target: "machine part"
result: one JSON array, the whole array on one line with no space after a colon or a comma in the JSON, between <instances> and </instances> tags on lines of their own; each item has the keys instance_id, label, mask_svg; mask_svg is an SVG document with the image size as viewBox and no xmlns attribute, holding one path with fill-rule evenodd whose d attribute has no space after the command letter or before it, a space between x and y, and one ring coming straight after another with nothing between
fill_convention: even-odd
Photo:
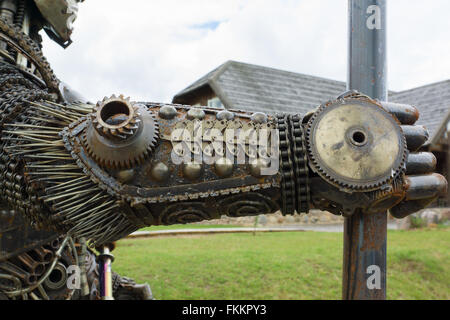
<instances>
[{"instance_id":1,"label":"machine part","mask_svg":"<svg viewBox=\"0 0 450 320\"><path fill-rule=\"evenodd\" d=\"M21 254L14 258L0 264L0 279L14 279L15 286L4 287L0 287L0 291L9 299L15 299L20 298L24 300L30 298L34 300L53 300L70 299L74 296L75 290L67 288L67 267L76 264L78 260L76 250L73 242L68 236L62 241L60 241L60 248L54 249L48 244ZM29 267L27 265L40 264L45 267L41 275L31 274L24 270ZM48 257L48 252L51 252L51 261L47 261ZM45 255L35 254L36 250Z\"/></svg>"},{"instance_id":2,"label":"machine part","mask_svg":"<svg viewBox=\"0 0 450 320\"><path fill-rule=\"evenodd\" d=\"M0 235L1 239L0 246L0 263L20 254L32 250L37 251L30 256L39 255L39 261L48 261L49 255L50 253L42 248L41 246L52 241L53 240L58 237L55 233L47 231L39 231L30 226L19 211L9 210L0 210ZM6 203L1 203L0 206L5 209ZM7 190L0 188L1 192L5 193ZM11 184L16 188L19 184Z\"/></svg>"},{"instance_id":3,"label":"machine part","mask_svg":"<svg viewBox=\"0 0 450 320\"><path fill-rule=\"evenodd\" d=\"M404 125L412 125L418 121L419 117L419 112L417 108L413 106L409 105L383 101L377 101L384 109L393 115Z\"/></svg>"},{"instance_id":4,"label":"machine part","mask_svg":"<svg viewBox=\"0 0 450 320\"><path fill-rule=\"evenodd\" d=\"M67 278L67 270L65 266L65 265L60 262L57 263L57 264L44 282L44 285L47 289L52 290L58 290L66 286Z\"/></svg>"},{"instance_id":5,"label":"machine part","mask_svg":"<svg viewBox=\"0 0 450 320\"><path fill-rule=\"evenodd\" d=\"M405 201L415 200L419 200L424 198L429 199L433 199L439 196L446 195L448 184L444 177L442 175L433 173L433 174L422 175L412 176L407 176L405 181L406 189L406 194Z\"/></svg>"},{"instance_id":6,"label":"machine part","mask_svg":"<svg viewBox=\"0 0 450 320\"><path fill-rule=\"evenodd\" d=\"M114 256L111 253L110 246L106 245L101 248L101 254L99 255L100 265L100 279L101 289L100 294L102 300L114 300L113 293L113 289L112 274L111 265L114 260Z\"/></svg>"},{"instance_id":7,"label":"machine part","mask_svg":"<svg viewBox=\"0 0 450 320\"><path fill-rule=\"evenodd\" d=\"M99 101L94 109L94 114L91 115L92 122L97 132L107 139L115 141L126 140L132 137L136 133L140 126L141 119L140 118L141 115L135 103L130 102L130 98L126 98L121 94L118 98L114 95L109 98L105 97L100 103Z\"/></svg>"},{"instance_id":8,"label":"machine part","mask_svg":"<svg viewBox=\"0 0 450 320\"><path fill-rule=\"evenodd\" d=\"M347 192L364 192L374 190L389 183L396 177L404 171L407 153L405 137L395 119L374 101L363 97L351 97L331 101L321 106L308 123L307 138L312 170L330 183Z\"/></svg>"},{"instance_id":9,"label":"machine part","mask_svg":"<svg viewBox=\"0 0 450 320\"><path fill-rule=\"evenodd\" d=\"M282 213L285 214L302 213L300 212L308 213L310 197L309 192L309 174L307 152L305 145L305 137L302 125L302 121L301 117L297 115L291 116L282 115L277 117L278 121L277 126L279 137L280 170L282 177L281 185L282 203Z\"/></svg>"},{"instance_id":10,"label":"machine part","mask_svg":"<svg viewBox=\"0 0 450 320\"><path fill-rule=\"evenodd\" d=\"M90 102L78 92L73 89L67 84L63 82L60 82L59 86L59 90L62 96L63 101L70 104L78 104L80 103L87 104Z\"/></svg>"},{"instance_id":11,"label":"machine part","mask_svg":"<svg viewBox=\"0 0 450 320\"><path fill-rule=\"evenodd\" d=\"M423 126L417 125L411 126L413 125L409 125L405 126L402 126L402 132L403 130L405 137L406 135L406 141L408 149L409 150L413 152L418 150L423 144L425 144L429 137L429 135L428 130Z\"/></svg>"},{"instance_id":12,"label":"machine part","mask_svg":"<svg viewBox=\"0 0 450 320\"><path fill-rule=\"evenodd\" d=\"M114 300L155 300L152 292L150 287L147 283L143 284L136 284L134 280L126 277L122 277L115 273L113 273L113 284Z\"/></svg>"},{"instance_id":13,"label":"machine part","mask_svg":"<svg viewBox=\"0 0 450 320\"><path fill-rule=\"evenodd\" d=\"M8 22L12 24L17 11L17 1L13 0L2 0L0 6L0 16Z\"/></svg>"},{"instance_id":14,"label":"machine part","mask_svg":"<svg viewBox=\"0 0 450 320\"><path fill-rule=\"evenodd\" d=\"M59 94L59 81L54 74L37 43L19 29L1 18L0 19L0 41L4 41L12 49L18 53L22 54L27 60L35 66L30 69L37 71L31 74L26 71L21 71L34 78L42 78L48 88L53 92ZM14 58L12 63L15 63Z\"/></svg>"},{"instance_id":15,"label":"machine part","mask_svg":"<svg viewBox=\"0 0 450 320\"><path fill-rule=\"evenodd\" d=\"M414 174L416 175L420 174L424 174L432 172L436 169L437 160L433 153L425 152L421 152L417 153L410 153L407 160L406 173L408 175Z\"/></svg>"},{"instance_id":16,"label":"machine part","mask_svg":"<svg viewBox=\"0 0 450 320\"><path fill-rule=\"evenodd\" d=\"M78 9L78 2L82 2L84 0L34 0L37 7L46 21L44 28L49 37L64 48L70 45L72 42L70 38L73 30L73 24L77 17Z\"/></svg>"},{"instance_id":17,"label":"machine part","mask_svg":"<svg viewBox=\"0 0 450 320\"><path fill-rule=\"evenodd\" d=\"M296 196L297 200L296 205L296 209L297 213L308 213L309 211L310 192L309 177L309 171L305 136L301 117L297 115L290 116L290 140L291 138L293 148L292 153L294 168L294 173L296 180Z\"/></svg>"},{"instance_id":18,"label":"machine part","mask_svg":"<svg viewBox=\"0 0 450 320\"><path fill-rule=\"evenodd\" d=\"M281 186L282 208L281 210L283 214L294 214L295 208L295 181L292 161L291 158L291 150L290 148L288 127L289 127L288 121L288 117L285 115L277 115L277 127L279 135L279 150L280 162L281 182Z\"/></svg>"},{"instance_id":19,"label":"machine part","mask_svg":"<svg viewBox=\"0 0 450 320\"><path fill-rule=\"evenodd\" d=\"M90 117L89 127L86 133L83 137L85 147L89 155L100 165L105 168L118 169L127 169L140 164L151 155L158 141L159 126L153 115L145 106L131 102L122 96L113 96L98 103L94 113Z\"/></svg>"}]
</instances>

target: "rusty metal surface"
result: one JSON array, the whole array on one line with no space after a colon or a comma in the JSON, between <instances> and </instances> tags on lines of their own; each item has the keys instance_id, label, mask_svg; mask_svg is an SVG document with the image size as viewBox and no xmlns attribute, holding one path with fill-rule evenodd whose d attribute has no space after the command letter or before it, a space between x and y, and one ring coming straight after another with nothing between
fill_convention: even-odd
<instances>
[{"instance_id":1,"label":"rusty metal surface","mask_svg":"<svg viewBox=\"0 0 450 320\"><path fill-rule=\"evenodd\" d=\"M395 119L373 100L363 97L354 98L350 97L344 100L339 99L326 105L322 105L312 117L308 124L308 146L313 170L326 180L342 189L351 192L358 192L375 190L388 183L403 173L406 159L406 144L405 137Z\"/></svg>"},{"instance_id":2,"label":"rusty metal surface","mask_svg":"<svg viewBox=\"0 0 450 320\"><path fill-rule=\"evenodd\" d=\"M387 212L381 212L379 213L356 213L350 218L345 219L344 226L343 284L342 291L342 298L345 300L378 300L386 298L386 274L385 270L386 264L387 220ZM371 291L368 287L368 275L367 268L371 266L377 266L381 272L379 273L380 279L380 287Z\"/></svg>"},{"instance_id":3,"label":"rusty metal surface","mask_svg":"<svg viewBox=\"0 0 450 320\"><path fill-rule=\"evenodd\" d=\"M97 106L65 100L57 80L41 52L37 35L31 32L29 37L0 18L0 84L0 200L15 213L0 221L0 257L4 272L0 276L11 285L5 292L12 297L50 298L34 277L48 277L53 270L62 274L66 265L57 259L64 249L71 250L73 259L79 259L72 236L87 239L92 246L105 244L124 237L143 226L196 222L226 215L234 217L257 215L281 210L285 214L307 212L311 207L346 216L344 286L344 297L350 299L383 298L385 286L386 214L380 213L389 209L393 216L401 218L425 206L438 195L447 191L447 181L434 173L436 161L427 153L415 153L428 138L427 129L413 125L418 118L417 110L411 106L383 102L386 97L384 43L384 27L374 35L360 30L365 14L352 16L351 66L358 67L349 73L349 86L362 92L345 92L335 100L326 102L308 115L269 115L233 110L154 103L134 103L121 96L100 101ZM353 136L352 147L340 155L318 148L336 138L345 141L348 128L339 132L333 125L325 130L325 138L317 140L312 132L329 111L344 109L350 103L361 110L350 126L362 127L369 122L367 131L360 130ZM349 183L338 177L349 173L334 165L334 179L317 159L326 159L335 164L344 161L346 156L355 157L356 169L368 174L373 168L373 160L378 160L379 175L362 174L356 183ZM358 161L355 151L365 146L367 136L376 131L380 139L391 133L390 141L384 141L385 161L380 156L380 150L367 150L365 161ZM366 269L371 263L382 268L382 287L377 292L364 289ZM147 288L116 276L112 282L116 289L122 288L125 297L134 290L143 297L151 297ZM86 268L91 297L98 298L95 262ZM384 0L349 1L359 11L362 5L379 5L384 13ZM379 45L367 55L355 55L355 50L367 49L366 45ZM376 122L369 113L375 109L389 120ZM46 285L52 290L61 284L57 281ZM27 63L14 66L16 56ZM61 297L70 299L72 292L63 291ZM274 163L274 170L266 174L262 172ZM17 219L16 214L26 218L22 223ZM234 130L231 138L225 133Z\"/></svg>"},{"instance_id":4,"label":"rusty metal surface","mask_svg":"<svg viewBox=\"0 0 450 320\"><path fill-rule=\"evenodd\" d=\"M37 7L45 19L45 29L49 36L64 48L71 44L70 36L71 36L73 29L73 22L76 20L78 11L78 2L82 2L84 0L34 0Z\"/></svg>"},{"instance_id":5,"label":"rusty metal surface","mask_svg":"<svg viewBox=\"0 0 450 320\"><path fill-rule=\"evenodd\" d=\"M21 214L12 210L7 210L4 205L2 210L0 212L0 262L5 261L8 259L31 249L36 248L50 242L59 236L55 233L46 231L38 231L33 228L22 218Z\"/></svg>"},{"instance_id":6,"label":"rusty metal surface","mask_svg":"<svg viewBox=\"0 0 450 320\"><path fill-rule=\"evenodd\" d=\"M379 213L357 213L345 219L344 230L344 242L342 295L343 299L368 299L377 300L386 298L386 250L387 228L387 212L380 211ZM386 0L349 0L348 5L349 36L348 69L347 89L358 91L380 101L387 101L387 91L386 8ZM376 266L380 272L379 287L370 289L367 283L368 278L367 269L371 266ZM372 15L373 20L368 19Z\"/></svg>"}]
</instances>

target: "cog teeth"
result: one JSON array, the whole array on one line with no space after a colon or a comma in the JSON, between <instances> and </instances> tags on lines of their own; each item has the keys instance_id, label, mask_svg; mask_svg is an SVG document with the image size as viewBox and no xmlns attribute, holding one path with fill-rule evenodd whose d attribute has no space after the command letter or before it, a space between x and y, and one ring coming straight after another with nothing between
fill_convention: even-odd
<instances>
[{"instance_id":1,"label":"cog teeth","mask_svg":"<svg viewBox=\"0 0 450 320\"><path fill-rule=\"evenodd\" d=\"M313 141L313 129L316 125L317 118L330 106L337 103L342 104L342 103L346 104L350 100L364 101L375 105L384 110L379 104L375 101L365 96L353 96L335 100L331 100L321 105L311 117L306 126L307 148L312 170L333 184L337 185L346 191L362 191L364 192L373 190L385 184L391 183L395 179L405 170L407 153L406 144L406 139L402 133L402 142L400 147L404 149L403 150L398 167L392 169L392 172L383 179L372 183L361 184L351 183L344 181L330 173L321 165L322 161L319 155L316 155L316 153L311 142Z\"/></svg>"},{"instance_id":2,"label":"cog teeth","mask_svg":"<svg viewBox=\"0 0 450 320\"><path fill-rule=\"evenodd\" d=\"M117 97L114 95L109 98L105 97L95 108L96 112L90 116L92 126L90 130L94 130L101 135L107 138L125 140L138 134L136 141L142 141L144 138L144 143L140 142L136 145L132 142L129 149L117 158L110 158L111 153L103 149L103 151L98 150L98 146L94 147L92 139L98 139L98 136L86 130L81 139L87 153L94 160L103 168L120 169L125 169L142 164L152 153L159 138L159 125L155 117L153 112L139 104L130 103L130 98L125 99L123 95ZM112 128L104 125L104 121L97 118L98 111L108 103L118 100L127 105L132 116L126 119L126 123L121 126ZM144 118L145 122L146 128L152 128L152 131L142 131L143 135L139 134L139 127L144 124ZM96 140L96 145L100 142Z\"/></svg>"}]
</instances>

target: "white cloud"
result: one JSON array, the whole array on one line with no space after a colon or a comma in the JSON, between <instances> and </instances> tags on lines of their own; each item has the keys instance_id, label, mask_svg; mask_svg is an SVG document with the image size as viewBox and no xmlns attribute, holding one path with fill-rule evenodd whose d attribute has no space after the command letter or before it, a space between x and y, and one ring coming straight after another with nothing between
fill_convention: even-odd
<instances>
[{"instance_id":1,"label":"white cloud","mask_svg":"<svg viewBox=\"0 0 450 320\"><path fill-rule=\"evenodd\" d=\"M57 75L93 101L114 93L123 93L136 99L169 102L176 93L212 69L229 59L257 64L345 81L347 57L347 0L287 0L273 1L251 0L135 0L131 1L115 0L88 0L80 5L80 15L75 23L74 42L68 49L64 50L48 40L44 40L44 50ZM432 0L425 3L420 0L397 0L388 2L389 70L390 90L400 90L450 78L450 45L448 33L450 21L446 16L450 10L450 3L446 0ZM220 22L216 28L200 28L214 22Z\"/></svg>"}]
</instances>

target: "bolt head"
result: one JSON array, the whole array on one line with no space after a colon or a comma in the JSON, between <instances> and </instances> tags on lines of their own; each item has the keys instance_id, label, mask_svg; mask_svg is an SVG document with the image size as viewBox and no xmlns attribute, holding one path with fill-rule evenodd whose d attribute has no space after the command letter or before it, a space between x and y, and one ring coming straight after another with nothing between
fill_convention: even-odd
<instances>
[{"instance_id":1,"label":"bolt head","mask_svg":"<svg viewBox=\"0 0 450 320\"><path fill-rule=\"evenodd\" d=\"M215 169L217 174L221 177L227 177L232 175L234 167L234 162L227 158L219 158L215 163Z\"/></svg>"}]
</instances>

